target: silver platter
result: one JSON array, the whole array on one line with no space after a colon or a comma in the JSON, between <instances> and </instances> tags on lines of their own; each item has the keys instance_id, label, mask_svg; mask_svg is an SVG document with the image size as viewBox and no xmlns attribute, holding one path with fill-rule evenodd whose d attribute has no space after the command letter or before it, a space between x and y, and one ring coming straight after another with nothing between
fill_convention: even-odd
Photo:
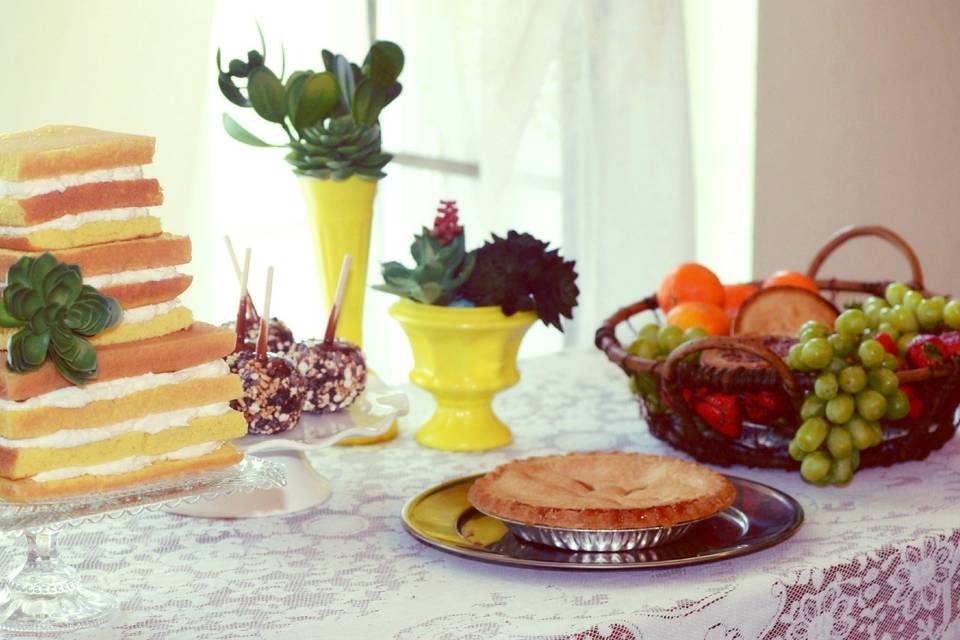
<instances>
[{"instance_id":1,"label":"silver platter","mask_svg":"<svg viewBox=\"0 0 960 640\"><path fill-rule=\"evenodd\" d=\"M737 499L732 507L712 517L674 527L620 531L597 531L528 526L521 523L505 521L480 513L467 502L467 491L479 474L449 481L433 487L412 498L403 508L402 519L408 532L423 543L461 556L508 565L576 569L617 569L670 567L703 563L744 555L770 547L790 537L803 522L803 509L793 498L771 487L742 478L727 476L737 489Z\"/></svg>"}]
</instances>

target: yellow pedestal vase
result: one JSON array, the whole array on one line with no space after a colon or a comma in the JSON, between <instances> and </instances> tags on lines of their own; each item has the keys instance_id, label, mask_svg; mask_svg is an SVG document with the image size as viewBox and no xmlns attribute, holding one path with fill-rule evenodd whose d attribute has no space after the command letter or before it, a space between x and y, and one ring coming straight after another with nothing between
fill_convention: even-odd
<instances>
[{"instance_id":1,"label":"yellow pedestal vase","mask_svg":"<svg viewBox=\"0 0 960 640\"><path fill-rule=\"evenodd\" d=\"M355 176L341 181L302 176L299 181L305 202L325 304L328 310L332 304L344 255L352 254L352 269L338 323L337 335L362 347L362 324L374 200L377 182ZM384 435L374 438L356 438L344 440L339 444L363 444L386 441L396 436L397 428L395 423Z\"/></svg>"},{"instance_id":2,"label":"yellow pedestal vase","mask_svg":"<svg viewBox=\"0 0 960 640\"><path fill-rule=\"evenodd\" d=\"M310 177L298 178L305 201L326 308L332 304L344 255L353 254L352 268L338 325L337 335L362 347L362 327L363 311L376 181L354 177L340 181Z\"/></svg>"},{"instance_id":3,"label":"yellow pedestal vase","mask_svg":"<svg viewBox=\"0 0 960 640\"><path fill-rule=\"evenodd\" d=\"M427 305L408 300L401 300L390 307L390 314L400 323L412 346L415 363L410 375L411 381L431 393L438 403L433 416L415 432L417 441L424 446L451 451L478 451L501 447L512 441L510 429L493 413L492 400L496 393L515 384L520 378L515 364L522 337L538 317L532 312L521 312L508 317L497 307L462 308Z\"/></svg>"}]
</instances>

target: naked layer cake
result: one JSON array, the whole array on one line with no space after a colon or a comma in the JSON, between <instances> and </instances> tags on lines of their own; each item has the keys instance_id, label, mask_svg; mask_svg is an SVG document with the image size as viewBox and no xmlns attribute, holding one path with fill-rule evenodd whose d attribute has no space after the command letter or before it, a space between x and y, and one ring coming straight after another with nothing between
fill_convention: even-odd
<instances>
[{"instance_id":1,"label":"naked layer cake","mask_svg":"<svg viewBox=\"0 0 960 640\"><path fill-rule=\"evenodd\" d=\"M154 138L59 125L0 136L0 275L4 289L0 320L0 348L5 348L7 365L0 370L0 499L26 501L125 486L175 474L232 465L242 457L228 441L246 434L244 417L228 405L243 392L239 380L221 359L234 348L234 332L195 322L192 314L177 298L193 280L176 268L191 261L190 239L161 232L160 220L150 209L164 200L157 180L144 177L143 166L153 161ZM109 323L96 324L98 304L117 311Z\"/></svg>"}]
</instances>

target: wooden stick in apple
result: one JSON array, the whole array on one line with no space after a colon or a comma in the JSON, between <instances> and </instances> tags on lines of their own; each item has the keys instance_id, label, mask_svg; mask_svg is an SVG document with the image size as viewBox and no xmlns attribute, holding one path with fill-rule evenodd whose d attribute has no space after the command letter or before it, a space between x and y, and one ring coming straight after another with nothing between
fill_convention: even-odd
<instances>
[{"instance_id":1,"label":"wooden stick in apple","mask_svg":"<svg viewBox=\"0 0 960 640\"><path fill-rule=\"evenodd\" d=\"M352 262L352 254L345 254L342 264L335 298L331 308L324 338L324 343L328 345L332 344L335 338L336 329L345 294L346 285L349 278L350 270Z\"/></svg>"},{"instance_id":2,"label":"wooden stick in apple","mask_svg":"<svg viewBox=\"0 0 960 640\"><path fill-rule=\"evenodd\" d=\"M247 308L248 296L246 295L251 255L251 249L245 249L244 264L240 280L240 287L241 293L236 322L236 340L235 351L242 349L245 341L246 328L247 324Z\"/></svg>"},{"instance_id":3,"label":"wooden stick in apple","mask_svg":"<svg viewBox=\"0 0 960 640\"><path fill-rule=\"evenodd\" d=\"M242 274L241 270L232 241L229 235L225 235L224 239L227 249L238 283L242 281ZM247 316L251 322L259 323L259 317L248 290L244 289L241 294L247 297Z\"/></svg>"},{"instance_id":4,"label":"wooden stick in apple","mask_svg":"<svg viewBox=\"0 0 960 640\"><path fill-rule=\"evenodd\" d=\"M272 291L273 271L273 266L269 266L267 272L265 296L263 307L264 312L260 319L259 333L257 342L256 357L259 362L263 364L267 364L267 339L269 328L269 310Z\"/></svg>"}]
</instances>

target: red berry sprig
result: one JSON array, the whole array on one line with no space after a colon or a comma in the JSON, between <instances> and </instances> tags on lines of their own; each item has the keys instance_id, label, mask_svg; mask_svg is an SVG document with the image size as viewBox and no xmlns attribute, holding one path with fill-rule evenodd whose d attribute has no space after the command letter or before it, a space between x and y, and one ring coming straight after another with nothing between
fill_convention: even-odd
<instances>
[{"instance_id":1,"label":"red berry sprig","mask_svg":"<svg viewBox=\"0 0 960 640\"><path fill-rule=\"evenodd\" d=\"M439 215L435 219L432 235L439 240L441 245L447 245L458 235L463 233L464 229L459 223L458 216L458 209L454 200L440 200L441 205L437 210Z\"/></svg>"}]
</instances>

